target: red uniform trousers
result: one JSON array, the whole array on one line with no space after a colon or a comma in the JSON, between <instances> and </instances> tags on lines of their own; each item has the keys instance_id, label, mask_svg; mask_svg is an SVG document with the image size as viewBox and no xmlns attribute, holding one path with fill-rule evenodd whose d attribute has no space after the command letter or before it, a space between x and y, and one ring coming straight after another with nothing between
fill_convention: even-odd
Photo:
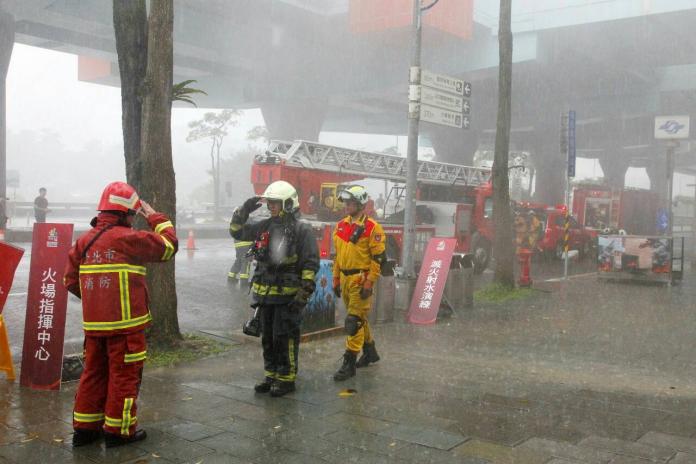
<instances>
[{"instance_id":1,"label":"red uniform trousers","mask_svg":"<svg viewBox=\"0 0 696 464\"><path fill-rule=\"evenodd\" d=\"M118 435L129 436L136 432L137 410L136 402L141 382L143 365L146 357L146 346L144 330L131 334L108 336L85 336L85 363L76 396L73 419L74 429L97 430L103 427L105 432Z\"/></svg>"}]
</instances>

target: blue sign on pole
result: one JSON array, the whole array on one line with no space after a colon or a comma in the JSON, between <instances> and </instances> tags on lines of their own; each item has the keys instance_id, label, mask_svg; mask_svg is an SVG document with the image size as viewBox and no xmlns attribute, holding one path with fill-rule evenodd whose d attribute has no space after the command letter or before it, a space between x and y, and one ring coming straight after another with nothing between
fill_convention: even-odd
<instances>
[{"instance_id":1,"label":"blue sign on pole","mask_svg":"<svg viewBox=\"0 0 696 464\"><path fill-rule=\"evenodd\" d=\"M575 177L576 165L576 114L574 110L570 110L568 114L568 177Z\"/></svg>"},{"instance_id":2,"label":"blue sign on pole","mask_svg":"<svg viewBox=\"0 0 696 464\"><path fill-rule=\"evenodd\" d=\"M656 222L658 233L663 234L667 232L669 225L669 213L667 208L658 208Z\"/></svg>"}]
</instances>

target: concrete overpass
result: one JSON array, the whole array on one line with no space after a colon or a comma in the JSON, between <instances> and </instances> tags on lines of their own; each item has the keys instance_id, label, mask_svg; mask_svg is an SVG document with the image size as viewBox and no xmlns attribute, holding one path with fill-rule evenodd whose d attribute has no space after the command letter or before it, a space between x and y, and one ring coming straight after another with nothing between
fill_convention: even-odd
<instances>
[{"instance_id":1,"label":"concrete overpass","mask_svg":"<svg viewBox=\"0 0 696 464\"><path fill-rule=\"evenodd\" d=\"M564 161L558 153L559 113L570 108L578 111L578 155L599 159L608 181L621 186L628 166L646 166L653 187L664 193L664 149L652 139L652 120L658 114L695 114L696 96L696 0L564 0L517 1L514 13L513 148L531 151L540 170L536 190L541 201L557 202L561 199ZM200 106L250 108L260 106L272 137L317 139L320 130L393 134L406 134L407 73L410 42L408 26L358 33L352 25L350 0L189 0L175 2L175 80L197 79L210 96L200 100ZM423 67L458 76L473 82L471 130L446 129L423 123L421 133L430 138L438 156L451 162L470 163L477 147L491 147L494 138L497 101L497 0L475 0L472 18L462 17L461 21L471 20L471 37L467 39L431 26L424 31ZM3 25L1 50L9 50L12 41L79 54L80 79L111 85L119 85L110 0L1 0L3 24L15 27L12 39ZM680 170L693 172L690 142L680 147ZM435 8L447 8L449 0L442 0Z\"/></svg>"}]
</instances>

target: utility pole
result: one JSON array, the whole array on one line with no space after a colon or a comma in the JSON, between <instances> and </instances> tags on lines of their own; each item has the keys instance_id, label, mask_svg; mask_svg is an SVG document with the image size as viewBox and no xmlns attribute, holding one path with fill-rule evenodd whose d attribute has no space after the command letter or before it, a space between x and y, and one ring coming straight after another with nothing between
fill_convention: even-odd
<instances>
[{"instance_id":1,"label":"utility pole","mask_svg":"<svg viewBox=\"0 0 696 464\"><path fill-rule=\"evenodd\" d=\"M679 145L679 140L669 140L667 144L666 177L667 175L667 196L668 208L667 212L668 216L667 227L667 235L672 238L673 232L673 191L674 169L674 156L675 150Z\"/></svg>"},{"instance_id":2,"label":"utility pole","mask_svg":"<svg viewBox=\"0 0 696 464\"><path fill-rule=\"evenodd\" d=\"M421 40L422 36L421 7L420 0L413 0L413 30L414 34L412 56L409 77L409 115L407 157L407 167L405 195L406 199L404 221L404 237L402 251L402 260L405 278L415 278L414 260L415 240L417 178L418 143L419 134L420 106L417 89L420 84L421 76Z\"/></svg>"}]
</instances>

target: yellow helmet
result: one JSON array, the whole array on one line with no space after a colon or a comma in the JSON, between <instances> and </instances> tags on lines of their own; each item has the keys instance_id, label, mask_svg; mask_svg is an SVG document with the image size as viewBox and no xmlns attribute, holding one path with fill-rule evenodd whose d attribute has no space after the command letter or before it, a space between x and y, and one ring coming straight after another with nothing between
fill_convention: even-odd
<instances>
[{"instance_id":1,"label":"yellow helmet","mask_svg":"<svg viewBox=\"0 0 696 464\"><path fill-rule=\"evenodd\" d=\"M280 180L281 181L276 181L268 185L261 197L267 200L277 200L282 202L283 210L287 212L292 212L299 208L299 198L296 189L288 182Z\"/></svg>"},{"instance_id":2,"label":"yellow helmet","mask_svg":"<svg viewBox=\"0 0 696 464\"><path fill-rule=\"evenodd\" d=\"M365 188L361 186L357 185L353 185L343 190L339 193L339 199L343 202L350 200L354 200L358 202L361 206L365 206L367 204L369 197L367 192Z\"/></svg>"}]
</instances>

